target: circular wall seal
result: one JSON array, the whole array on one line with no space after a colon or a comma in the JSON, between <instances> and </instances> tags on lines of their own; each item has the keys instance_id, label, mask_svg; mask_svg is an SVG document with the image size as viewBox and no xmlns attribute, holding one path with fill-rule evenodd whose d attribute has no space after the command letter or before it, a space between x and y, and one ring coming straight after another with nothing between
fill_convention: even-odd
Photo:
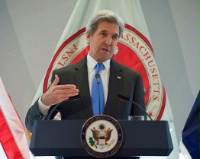
<instances>
[{"instance_id":1,"label":"circular wall seal","mask_svg":"<svg viewBox=\"0 0 200 159\"><path fill-rule=\"evenodd\" d=\"M98 116L94 116L88 119L84 124L81 130L81 134L80 134L82 146L87 152L89 154L92 156L99 158L105 158L114 155L120 148L122 144L123 138L123 132L121 127L117 120L109 116L105 115L102 115Z\"/></svg>"}]
</instances>

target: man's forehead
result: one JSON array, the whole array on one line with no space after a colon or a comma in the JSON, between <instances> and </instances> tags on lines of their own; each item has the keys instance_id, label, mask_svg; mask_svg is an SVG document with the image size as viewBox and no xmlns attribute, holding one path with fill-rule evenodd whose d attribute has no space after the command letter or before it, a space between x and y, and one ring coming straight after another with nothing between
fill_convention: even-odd
<instances>
[{"instance_id":1,"label":"man's forehead","mask_svg":"<svg viewBox=\"0 0 200 159\"><path fill-rule=\"evenodd\" d=\"M116 35L117 34L118 36L119 32L119 25L114 23L105 22L101 22L101 24L100 22L97 28L98 32L108 32L110 34Z\"/></svg>"}]
</instances>

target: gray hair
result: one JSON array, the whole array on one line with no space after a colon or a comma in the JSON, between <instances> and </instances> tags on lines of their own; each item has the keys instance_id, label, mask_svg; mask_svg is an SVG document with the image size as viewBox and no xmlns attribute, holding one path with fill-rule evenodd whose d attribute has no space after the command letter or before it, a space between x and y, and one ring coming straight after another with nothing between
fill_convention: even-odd
<instances>
[{"instance_id":1,"label":"gray hair","mask_svg":"<svg viewBox=\"0 0 200 159\"><path fill-rule=\"evenodd\" d=\"M124 23L122 19L116 14L112 11L106 10L102 10L98 12L94 15L94 16L90 18L87 24L86 29L86 33L91 34L89 35L93 35L95 31L96 31L99 24L99 23L103 22L107 21L105 22L113 23L119 25L119 36L120 38L124 30Z\"/></svg>"}]
</instances>

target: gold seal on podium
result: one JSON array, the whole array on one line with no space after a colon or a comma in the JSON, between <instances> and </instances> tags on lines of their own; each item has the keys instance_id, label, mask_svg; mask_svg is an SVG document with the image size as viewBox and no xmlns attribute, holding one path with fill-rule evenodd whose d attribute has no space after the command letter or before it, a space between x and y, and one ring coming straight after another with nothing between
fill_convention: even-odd
<instances>
[{"instance_id":1,"label":"gold seal on podium","mask_svg":"<svg viewBox=\"0 0 200 159\"><path fill-rule=\"evenodd\" d=\"M81 131L81 141L82 145L89 155L99 158L107 158L105 157L113 156L120 148L122 144L123 140L123 132L121 127L117 120L109 116L105 115L101 115L97 116L94 116L90 118L84 123L82 128Z\"/></svg>"}]
</instances>

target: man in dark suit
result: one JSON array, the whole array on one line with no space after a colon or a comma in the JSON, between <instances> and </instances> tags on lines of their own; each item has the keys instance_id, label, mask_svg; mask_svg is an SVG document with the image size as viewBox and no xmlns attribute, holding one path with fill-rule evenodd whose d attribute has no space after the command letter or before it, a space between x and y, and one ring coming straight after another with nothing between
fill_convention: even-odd
<instances>
[{"instance_id":1,"label":"man in dark suit","mask_svg":"<svg viewBox=\"0 0 200 159\"><path fill-rule=\"evenodd\" d=\"M136 102L145 109L144 98L144 90L141 75L138 73L118 63L111 58L117 51L117 44L124 30L124 24L120 17L111 11L104 10L99 12L93 17L89 21L86 28L86 35L88 43L91 46L87 56L75 64L69 65L60 69L53 71L52 78L52 83L48 90L40 97L28 111L25 122L28 129L31 132L34 120L40 120L54 108L56 104L60 103L59 110L61 114L61 119L87 119L94 115L94 110L96 106L93 105L92 97L92 81L95 76L96 63L103 63L103 70L99 73L103 84L105 106L103 112L99 114L109 115L117 119L123 119L127 120L129 115L141 115L146 116L145 112L131 102L122 100L117 97L120 95Z\"/></svg>"}]
</instances>

